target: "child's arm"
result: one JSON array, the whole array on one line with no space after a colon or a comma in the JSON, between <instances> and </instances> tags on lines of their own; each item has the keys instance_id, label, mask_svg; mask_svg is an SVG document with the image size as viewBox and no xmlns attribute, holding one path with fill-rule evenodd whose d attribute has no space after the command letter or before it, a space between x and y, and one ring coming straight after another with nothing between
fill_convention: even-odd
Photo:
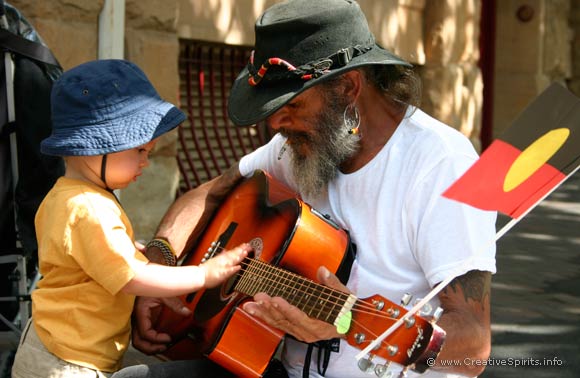
<instances>
[{"instance_id":1,"label":"child's arm","mask_svg":"<svg viewBox=\"0 0 580 378\"><path fill-rule=\"evenodd\" d=\"M206 288L215 287L236 272L241 269L240 263L247 255L251 248L248 244L243 244L228 251L224 251L217 256L198 266L183 266L173 267L149 263L138 267L134 269L135 277L123 287L122 292L138 296L167 297L180 295Z\"/></svg>"}]
</instances>

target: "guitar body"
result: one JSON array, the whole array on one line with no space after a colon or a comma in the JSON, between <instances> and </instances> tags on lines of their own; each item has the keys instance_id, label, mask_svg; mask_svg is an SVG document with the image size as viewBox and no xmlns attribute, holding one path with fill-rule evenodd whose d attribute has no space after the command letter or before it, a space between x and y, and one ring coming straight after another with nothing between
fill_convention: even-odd
<instances>
[{"instance_id":1,"label":"guitar body","mask_svg":"<svg viewBox=\"0 0 580 378\"><path fill-rule=\"evenodd\" d=\"M199 265L206 258L210 258L224 249L230 249L244 242L251 244L254 249L253 258L301 275L315 281L317 269L323 265L335 273L349 273L352 261L349 257L350 241L347 233L297 198L296 194L264 172L257 171L253 177L242 182L231 192L214 215L196 244L183 260L181 265ZM176 344L163 354L170 359L188 359L206 356L237 375L247 377L258 377L262 375L284 336L282 332L261 322L241 309L240 305L251 297L231 289L242 272L217 288L201 290L181 297L185 304L194 313L188 317L183 317L166 308L162 312L156 328L171 335Z\"/></svg>"}]
</instances>

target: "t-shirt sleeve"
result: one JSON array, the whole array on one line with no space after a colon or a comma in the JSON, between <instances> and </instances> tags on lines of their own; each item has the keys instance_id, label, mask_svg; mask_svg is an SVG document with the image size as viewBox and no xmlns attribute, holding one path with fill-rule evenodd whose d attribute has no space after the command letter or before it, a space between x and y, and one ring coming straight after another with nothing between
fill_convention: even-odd
<instances>
[{"instance_id":1,"label":"t-shirt sleeve","mask_svg":"<svg viewBox=\"0 0 580 378\"><path fill-rule=\"evenodd\" d=\"M115 294L129 282L134 276L132 266L146 263L146 258L136 248L133 241L121 216L121 209L105 201L95 203L93 197L92 202L87 201L83 208L87 210L79 212L75 223L70 230L70 247L69 252L82 269L94 280L104 287L110 294Z\"/></svg>"}]
</instances>

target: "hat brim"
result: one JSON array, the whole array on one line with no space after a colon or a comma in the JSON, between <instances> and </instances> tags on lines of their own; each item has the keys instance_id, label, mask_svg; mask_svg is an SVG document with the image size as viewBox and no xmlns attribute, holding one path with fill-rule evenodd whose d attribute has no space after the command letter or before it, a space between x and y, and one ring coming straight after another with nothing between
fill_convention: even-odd
<instances>
[{"instance_id":1,"label":"hat brim","mask_svg":"<svg viewBox=\"0 0 580 378\"><path fill-rule=\"evenodd\" d=\"M43 140L40 147L42 153L47 155L62 156L86 156L103 155L123 151L143 145L175 128L186 119L185 114L180 110L168 102L157 100L155 104L150 104L139 111L123 118L82 127L66 128L54 130L51 136ZM125 127L118 127L121 122Z\"/></svg>"},{"instance_id":2,"label":"hat brim","mask_svg":"<svg viewBox=\"0 0 580 378\"><path fill-rule=\"evenodd\" d=\"M333 70L317 78L306 80L288 80L275 85L259 86L261 85L251 86L248 81L249 73L247 67L243 69L236 79L230 93L228 104L228 114L233 123L239 126L245 126L254 124L268 117L302 92L334 76L362 66L375 65L401 65L411 67L411 64L379 46L375 45L372 49L364 54L355 57L345 66Z\"/></svg>"}]
</instances>

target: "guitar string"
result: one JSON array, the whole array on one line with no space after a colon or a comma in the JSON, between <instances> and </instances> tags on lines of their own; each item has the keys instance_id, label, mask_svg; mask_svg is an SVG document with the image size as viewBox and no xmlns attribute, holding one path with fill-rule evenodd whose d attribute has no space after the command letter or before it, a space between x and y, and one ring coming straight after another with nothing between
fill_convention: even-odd
<instances>
[{"instance_id":1,"label":"guitar string","mask_svg":"<svg viewBox=\"0 0 580 378\"><path fill-rule=\"evenodd\" d=\"M247 263L248 267L252 266L256 272L246 269L246 273L263 279L259 283L274 283L278 288L289 289L294 293L291 294L304 294L308 295L313 294L325 295L325 301L331 304L336 305L344 304L349 294L339 291L317 283L309 279L283 269L275 267L260 260L248 259L255 264ZM312 289L312 294L301 288ZM265 278L257 273L266 273ZM294 285L287 284L287 282L294 282ZM272 278L272 275L278 273L276 277ZM300 286L299 288L296 283Z\"/></svg>"},{"instance_id":2,"label":"guitar string","mask_svg":"<svg viewBox=\"0 0 580 378\"><path fill-rule=\"evenodd\" d=\"M280 281L280 278L290 282L292 278L297 278L302 281L307 283L310 287L300 283L300 286L320 291L328 290L331 292L326 301L335 306L342 306L350 294L339 291L317 283L309 279L294 273L271 265L261 260L250 258L246 258L256 264L258 269L256 274L246 269L245 273L263 279L258 283L272 283L277 284L283 288L290 289L299 294L307 294L305 295L315 294ZM393 320L398 319L387 314L384 315L372 305L360 301L355 297L357 300L353 306L352 310L360 313L372 315L389 320ZM278 272L289 277L277 277L275 278L261 276L257 273L265 273L271 275L274 272ZM252 263L241 263L247 267L251 267ZM329 294L324 292L323 294Z\"/></svg>"},{"instance_id":3,"label":"guitar string","mask_svg":"<svg viewBox=\"0 0 580 378\"><path fill-rule=\"evenodd\" d=\"M305 312L321 320L328 321L329 317L336 317L348 298L348 294L344 293L336 292L329 288L318 285L312 281L286 271L271 266L257 260L252 264L248 264L248 267L253 269L247 269L245 284L252 286L252 289L260 291L260 288L267 284L273 289L270 293L274 296L281 293L287 294L287 298L290 303L303 306ZM318 307L318 311L315 315L313 312L321 302L323 305ZM288 283L294 283L290 286ZM252 292L254 295L257 291Z\"/></svg>"},{"instance_id":4,"label":"guitar string","mask_svg":"<svg viewBox=\"0 0 580 378\"><path fill-rule=\"evenodd\" d=\"M296 274L271 265L263 261L250 258L246 258L255 264L260 272L271 274L277 272L285 274L292 277L297 277L302 280L319 287L326 288L339 294L343 294L346 298L349 294L332 289ZM373 316L379 319L386 319L394 323L394 318L384 314L373 306L361 301L357 298L351 310L360 314L364 314ZM350 320L374 339L379 335L374 332L356 319L354 318ZM254 275L255 277L262 278L262 282L267 281L281 283L275 279L266 278L262 275L259 275L251 272L246 269L244 274ZM382 340L381 346L389 347L392 344L387 340ZM298 291L298 293L304 292L292 286L284 284L281 285ZM251 263L241 263L247 267L252 265ZM365 342L370 344L370 341ZM288 280L288 278L283 279Z\"/></svg>"}]
</instances>

